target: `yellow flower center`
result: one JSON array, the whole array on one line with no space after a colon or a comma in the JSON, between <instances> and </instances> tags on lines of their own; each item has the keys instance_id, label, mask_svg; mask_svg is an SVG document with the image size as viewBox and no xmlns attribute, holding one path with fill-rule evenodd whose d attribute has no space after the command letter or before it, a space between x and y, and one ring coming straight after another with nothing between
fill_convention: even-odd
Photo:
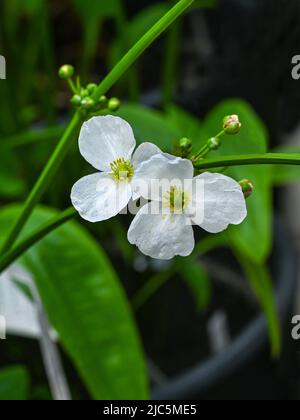
<instances>
[{"instance_id":1,"label":"yellow flower center","mask_svg":"<svg viewBox=\"0 0 300 420\"><path fill-rule=\"evenodd\" d=\"M129 182L132 178L134 174L134 170L133 166L129 160L125 160L124 158L120 158L110 163L112 179L113 178L116 182Z\"/></svg>"},{"instance_id":2,"label":"yellow flower center","mask_svg":"<svg viewBox=\"0 0 300 420\"><path fill-rule=\"evenodd\" d=\"M171 214L182 214L183 212L188 206L190 202L190 197L189 193L183 191L181 188L177 187L171 187L170 191L168 191L165 195L163 199L163 206L168 209L170 210Z\"/></svg>"}]
</instances>

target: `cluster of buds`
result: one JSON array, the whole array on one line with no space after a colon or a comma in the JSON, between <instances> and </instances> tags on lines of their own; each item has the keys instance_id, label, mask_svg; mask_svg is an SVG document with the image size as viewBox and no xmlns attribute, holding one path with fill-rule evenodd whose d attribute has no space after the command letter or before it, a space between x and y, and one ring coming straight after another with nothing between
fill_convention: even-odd
<instances>
[{"instance_id":1,"label":"cluster of buds","mask_svg":"<svg viewBox=\"0 0 300 420\"><path fill-rule=\"evenodd\" d=\"M70 87L73 93L73 97L71 99L71 103L76 109L80 111L82 115L86 117L90 115L96 114L102 111L107 110L111 112L116 112L119 110L121 103L118 98L112 98L108 99L105 95L96 100L94 98L94 94L97 88L97 85L93 83L88 84L86 87L82 87L78 78L76 85L73 83L72 78L74 75L74 67L70 65L65 65L60 68L59 73L60 78L68 81Z\"/></svg>"}]
</instances>

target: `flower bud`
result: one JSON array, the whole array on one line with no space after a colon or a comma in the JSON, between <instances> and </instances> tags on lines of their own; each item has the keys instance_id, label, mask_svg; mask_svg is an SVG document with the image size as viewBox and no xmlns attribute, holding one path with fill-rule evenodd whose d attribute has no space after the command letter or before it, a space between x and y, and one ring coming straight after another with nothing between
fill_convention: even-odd
<instances>
[{"instance_id":1,"label":"flower bud","mask_svg":"<svg viewBox=\"0 0 300 420\"><path fill-rule=\"evenodd\" d=\"M224 118L224 122L223 129L224 127L224 132L229 135L235 135L239 133L242 126L242 124L240 123L238 115L232 115Z\"/></svg>"},{"instance_id":2,"label":"flower bud","mask_svg":"<svg viewBox=\"0 0 300 420\"><path fill-rule=\"evenodd\" d=\"M213 137L208 140L208 146L210 150L217 150L219 149L221 145L221 141L220 139L216 137Z\"/></svg>"},{"instance_id":3,"label":"flower bud","mask_svg":"<svg viewBox=\"0 0 300 420\"><path fill-rule=\"evenodd\" d=\"M69 79L74 75L74 71L75 71L73 66L69 65L64 65L59 69L59 73L58 73L60 78L65 80Z\"/></svg>"},{"instance_id":4,"label":"flower bud","mask_svg":"<svg viewBox=\"0 0 300 420\"><path fill-rule=\"evenodd\" d=\"M254 190L254 186L252 182L246 179L239 182L239 183L242 189L245 198L249 198L252 194Z\"/></svg>"},{"instance_id":5,"label":"flower bud","mask_svg":"<svg viewBox=\"0 0 300 420\"><path fill-rule=\"evenodd\" d=\"M71 104L76 107L80 107L82 101L82 97L81 96L76 94L76 95L73 96L71 100Z\"/></svg>"},{"instance_id":6,"label":"flower bud","mask_svg":"<svg viewBox=\"0 0 300 420\"><path fill-rule=\"evenodd\" d=\"M88 94L93 94L93 93L97 87L97 85L93 83L91 83L87 86L86 90L90 93Z\"/></svg>"},{"instance_id":7,"label":"flower bud","mask_svg":"<svg viewBox=\"0 0 300 420\"><path fill-rule=\"evenodd\" d=\"M192 141L188 138L182 138L179 142L180 152L181 150L181 156L184 157L188 157L192 149Z\"/></svg>"},{"instance_id":8,"label":"flower bud","mask_svg":"<svg viewBox=\"0 0 300 420\"><path fill-rule=\"evenodd\" d=\"M98 101L98 104L102 106L102 105L106 105L108 101L107 97L104 95L100 97Z\"/></svg>"},{"instance_id":9,"label":"flower bud","mask_svg":"<svg viewBox=\"0 0 300 420\"><path fill-rule=\"evenodd\" d=\"M111 98L108 103L108 109L113 112L114 112L118 111L121 105L121 103L119 99L117 98Z\"/></svg>"},{"instance_id":10,"label":"flower bud","mask_svg":"<svg viewBox=\"0 0 300 420\"><path fill-rule=\"evenodd\" d=\"M86 110L91 110L93 109L95 105L95 101L93 99L89 98L86 98L81 101L81 107Z\"/></svg>"},{"instance_id":11,"label":"flower bud","mask_svg":"<svg viewBox=\"0 0 300 420\"><path fill-rule=\"evenodd\" d=\"M85 98L90 96L89 90L88 92L88 89L81 89L81 95L84 99Z\"/></svg>"}]
</instances>

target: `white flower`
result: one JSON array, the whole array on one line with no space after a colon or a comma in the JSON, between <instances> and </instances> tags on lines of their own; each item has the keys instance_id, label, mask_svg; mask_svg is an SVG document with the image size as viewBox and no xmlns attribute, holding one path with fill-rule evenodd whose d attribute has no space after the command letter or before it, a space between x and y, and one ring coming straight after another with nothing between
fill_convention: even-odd
<instances>
[{"instance_id":1,"label":"white flower","mask_svg":"<svg viewBox=\"0 0 300 420\"><path fill-rule=\"evenodd\" d=\"M172 158L165 155L156 155L143 165L143 176L149 179L153 166L160 169L160 179L170 180L169 191L163 191L159 196L156 192L150 192L146 198L153 200L139 211L129 228L128 237L129 242L136 245L142 253L153 258L167 260L171 259L176 256L187 256L191 254L195 245L194 234L192 225L196 224L208 232L213 233L223 232L231 224L239 224L246 218L247 212L245 199L240 186L237 182L230 178L221 174L211 173L205 173L193 178L194 170L192 163L188 160L177 158ZM200 189L196 186L200 184Z\"/></svg>"},{"instance_id":2,"label":"white flower","mask_svg":"<svg viewBox=\"0 0 300 420\"><path fill-rule=\"evenodd\" d=\"M142 164L158 153L162 153L159 148L152 144L148 143L144 143L138 147L133 155L136 143L132 129L128 123L119 117L111 116L104 116L102 117L95 117L84 123L79 138L79 146L82 156L93 166L100 172L87 176L79 180L72 188L71 197L72 203L83 219L92 222L99 222L114 217L124 209L132 198L136 199L140 197L133 191L132 182L138 182L140 169L142 168ZM147 170L152 170L149 166Z\"/></svg>"}]
</instances>

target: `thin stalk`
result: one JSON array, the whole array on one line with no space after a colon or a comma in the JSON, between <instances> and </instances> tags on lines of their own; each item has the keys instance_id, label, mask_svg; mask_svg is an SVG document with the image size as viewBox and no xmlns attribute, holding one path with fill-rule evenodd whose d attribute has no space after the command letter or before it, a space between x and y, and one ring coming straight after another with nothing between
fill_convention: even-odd
<instances>
[{"instance_id":1,"label":"thin stalk","mask_svg":"<svg viewBox=\"0 0 300 420\"><path fill-rule=\"evenodd\" d=\"M199 170L233 166L256 165L266 164L291 165L300 165L300 154L268 153L264 154L241 155L235 156L226 156L210 159L202 160L198 162L194 162L195 168Z\"/></svg>"},{"instance_id":2,"label":"thin stalk","mask_svg":"<svg viewBox=\"0 0 300 420\"><path fill-rule=\"evenodd\" d=\"M0 273L4 271L16 260L21 256L29 249L53 231L73 218L77 215L77 213L74 208L69 208L63 212L58 216L52 219L40 227L27 238L20 243L16 247L9 251L0 258Z\"/></svg>"},{"instance_id":3,"label":"thin stalk","mask_svg":"<svg viewBox=\"0 0 300 420\"><path fill-rule=\"evenodd\" d=\"M70 146L72 140L79 129L81 122L80 114L76 113L67 128L58 145L34 187L26 201L20 216L15 223L1 250L2 253L7 252L13 245L31 214L34 208L50 183L56 173L66 154ZM176 19L192 4L194 0L180 0L177 4L156 23L129 51L120 61L101 83L95 91L93 97L96 100L106 93L121 77L131 66L136 60Z\"/></svg>"},{"instance_id":4,"label":"thin stalk","mask_svg":"<svg viewBox=\"0 0 300 420\"><path fill-rule=\"evenodd\" d=\"M210 138L203 147L197 152L193 158L193 161L195 161L198 159L206 157L207 155L211 150L210 146L209 148L209 144ZM217 139L221 137L225 134L225 132L223 129L220 133L213 137Z\"/></svg>"}]
</instances>

